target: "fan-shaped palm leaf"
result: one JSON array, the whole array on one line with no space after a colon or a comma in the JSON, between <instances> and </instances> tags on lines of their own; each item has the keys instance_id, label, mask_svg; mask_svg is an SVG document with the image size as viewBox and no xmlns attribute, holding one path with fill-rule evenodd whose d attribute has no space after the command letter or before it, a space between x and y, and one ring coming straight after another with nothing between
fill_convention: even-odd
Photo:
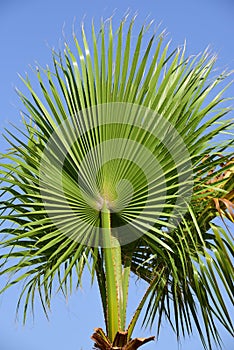
<instances>
[{"instance_id":1,"label":"fan-shaped palm leaf","mask_svg":"<svg viewBox=\"0 0 234 350\"><path fill-rule=\"evenodd\" d=\"M233 219L233 173L231 121L223 118L230 109L220 105L227 100L222 97L226 87L214 93L227 74L210 79L215 59L206 53L193 59L185 59L184 48L168 53L169 45L163 45L163 35L153 34L142 52L143 38L149 26L142 26L134 46L132 36L134 20L128 25L125 39L123 31L127 24L124 19L114 34L111 23L102 24L98 37L92 25L92 49L88 43L83 25L80 42L74 34L75 51L65 44L64 55L53 52L54 69L36 69L40 92L33 88L28 77L22 79L31 95L19 94L28 112L23 118L25 128L14 133L9 131L6 137L12 149L1 156L2 216L2 274L10 273L11 278L4 290L14 283L25 281L20 300L24 298L24 317L38 290L44 310L47 312L55 282L66 295L75 279L80 286L85 265L89 268L93 279L96 274L102 299L108 338L99 328L93 336L97 347L125 346L134 349L148 340L138 341L127 344L143 306L149 301L144 323L152 325L158 316L158 332L164 314L178 336L193 332L193 320L205 347L211 348L211 340L220 341L215 320L219 320L228 331L233 332L230 315L219 287L220 284L233 302L233 272L231 258L233 247L228 230L212 221L216 217ZM149 286L130 324L126 328L126 315L128 284L130 271L148 282ZM206 338L202 334L201 318L206 331Z\"/></svg>"}]
</instances>

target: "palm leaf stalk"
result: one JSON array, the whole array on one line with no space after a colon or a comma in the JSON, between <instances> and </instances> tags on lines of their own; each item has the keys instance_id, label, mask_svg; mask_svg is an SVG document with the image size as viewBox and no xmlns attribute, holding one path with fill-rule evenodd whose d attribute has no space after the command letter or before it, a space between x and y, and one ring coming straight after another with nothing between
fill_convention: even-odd
<instances>
[{"instance_id":1,"label":"palm leaf stalk","mask_svg":"<svg viewBox=\"0 0 234 350\"><path fill-rule=\"evenodd\" d=\"M114 34L111 20L101 24L98 36L92 23L92 48L88 43L83 24L80 39L74 34L74 49L65 43L64 54L53 52L53 69L35 68L39 89L34 89L28 77L21 77L29 93L18 92L26 110L23 114L24 129L8 130L5 137L10 146L9 151L1 154L1 256L1 275L11 275L2 293L15 283L24 282L18 305L24 304L24 322L31 303L32 309L37 291L45 313L50 309L50 300L57 284L66 297L72 290L74 281L79 288L86 266L90 272L92 281L97 278L106 324L106 333L98 327L92 337L98 349L120 348L134 350L155 337L130 339L140 315L145 309L144 324L151 327L156 323L158 335L164 316L174 330L178 338L197 331L205 349L212 349L212 340L220 346L221 342L217 326L217 321L233 335L231 317L223 295L233 303L233 269L232 265L233 243L228 221L234 221L233 170L233 122L226 117L231 108L225 106L229 98L222 97L228 86L220 88L228 72L213 77L212 73L216 58L206 52L194 58L185 58L185 47L169 52L169 43L164 45L163 34L153 33L144 46L144 39L151 25L143 25L137 36L132 35L135 19L129 22L125 17ZM146 281L149 285L128 325L126 315L130 273Z\"/></svg>"}]
</instances>

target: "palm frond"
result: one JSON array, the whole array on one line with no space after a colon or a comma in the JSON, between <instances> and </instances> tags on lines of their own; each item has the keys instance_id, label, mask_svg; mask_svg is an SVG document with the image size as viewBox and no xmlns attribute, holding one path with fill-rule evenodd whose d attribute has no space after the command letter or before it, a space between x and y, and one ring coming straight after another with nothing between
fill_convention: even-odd
<instances>
[{"instance_id":1,"label":"palm frond","mask_svg":"<svg viewBox=\"0 0 234 350\"><path fill-rule=\"evenodd\" d=\"M38 87L33 87L28 77L21 78L29 93L18 92L26 110L23 117L24 130L8 131L6 138L12 150L1 155L0 169L2 198L1 208L2 262L1 275L10 274L11 279L4 289L21 281L26 281L19 299L24 301L24 319L29 305L33 305L37 289L45 312L49 309L54 285L67 295L75 279L80 286L85 265L91 271L91 281L97 276L108 332L112 321L111 342L117 331L125 328L129 271L151 284L129 327L131 333L144 304L149 300L144 323L152 325L157 318L159 333L163 315L168 320L178 336L192 333L194 322L205 348L211 349L211 338L220 343L216 319L229 331L233 332L230 316L219 288L220 283L232 301L233 281L231 258L233 247L227 228L212 222L219 215L223 220L233 219L233 161L232 157L233 137L233 120L228 120L226 115L230 110L223 95L227 88L222 84L228 73L213 77L212 72L216 59L206 52L194 58L185 58L185 47L170 51L170 45L164 43L162 34L153 33L143 50L143 39L150 26L144 25L133 42L134 20L129 23L125 18L114 32L112 22L102 23L98 35L92 23L92 42L90 47L83 25L79 39L74 35L74 49L65 43L64 54L52 53L53 70L36 68ZM102 213L106 205L109 213L112 239L106 245ZM109 305L116 299L117 324ZM201 318L207 335L202 333Z\"/></svg>"}]
</instances>

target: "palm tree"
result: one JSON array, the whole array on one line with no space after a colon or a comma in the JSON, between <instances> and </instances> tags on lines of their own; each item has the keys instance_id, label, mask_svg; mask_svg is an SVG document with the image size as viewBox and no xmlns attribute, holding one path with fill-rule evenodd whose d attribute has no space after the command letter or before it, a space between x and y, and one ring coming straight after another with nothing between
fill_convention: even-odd
<instances>
[{"instance_id":1,"label":"palm tree","mask_svg":"<svg viewBox=\"0 0 234 350\"><path fill-rule=\"evenodd\" d=\"M143 40L151 25L143 25L137 36L132 36L134 21L125 18L114 34L111 20L101 24L98 34L92 24L92 48L89 44L82 24L80 41L74 33L74 49L65 43L64 54L53 52L53 69L35 68L40 89L34 89L28 77L22 79L29 93L18 92L27 112L22 113L24 130L8 131L6 138L10 145L9 151L1 155L2 224L1 229L1 275L9 274L10 278L2 292L15 283L24 282L18 305L24 304L24 319L38 292L45 314L49 311L51 298L56 286L65 296L72 290L74 281L79 287L85 268L89 269L92 280L97 279L102 303L106 329L97 328L92 336L96 347L102 350L115 348L134 349L155 338L131 338L140 314L145 306L144 324L148 326L156 325L158 334L164 316L179 338L197 330L205 349L211 349L211 340L221 345L217 321L233 334L231 318L224 297L233 301L233 271L231 259L233 244L228 223L234 220L233 210L234 194L233 190L232 121L225 117L230 110L223 95L228 86L218 88L228 73L213 77L213 68L216 59L206 52L196 57L185 58L185 46L169 53L169 43L164 45L164 35L154 32L145 44ZM128 325L126 319L129 279L131 274L146 281L149 285Z\"/></svg>"}]
</instances>

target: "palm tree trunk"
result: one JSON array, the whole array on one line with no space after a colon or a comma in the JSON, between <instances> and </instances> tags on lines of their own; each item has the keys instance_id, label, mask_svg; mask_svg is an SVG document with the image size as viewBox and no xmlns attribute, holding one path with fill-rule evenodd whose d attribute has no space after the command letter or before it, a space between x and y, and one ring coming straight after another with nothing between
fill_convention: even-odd
<instances>
[{"instance_id":1,"label":"palm tree trunk","mask_svg":"<svg viewBox=\"0 0 234 350\"><path fill-rule=\"evenodd\" d=\"M146 338L137 338L130 340L128 340L128 332L126 331L118 331L116 334L112 343L101 328L96 328L95 331L91 337L91 339L95 342L94 347L100 350L135 350L139 348L141 346L150 341L155 340L155 337L153 336Z\"/></svg>"}]
</instances>

